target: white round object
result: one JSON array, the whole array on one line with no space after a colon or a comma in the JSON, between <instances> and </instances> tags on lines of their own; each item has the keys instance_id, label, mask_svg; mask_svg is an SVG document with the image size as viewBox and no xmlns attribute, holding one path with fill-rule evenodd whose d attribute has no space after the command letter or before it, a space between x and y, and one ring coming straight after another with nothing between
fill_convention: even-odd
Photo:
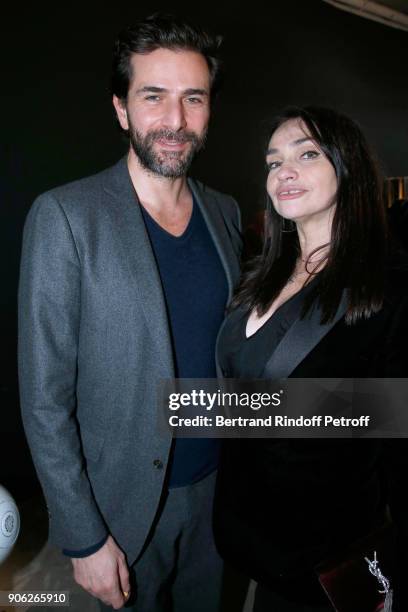
<instances>
[{"instance_id":1,"label":"white round object","mask_svg":"<svg viewBox=\"0 0 408 612\"><path fill-rule=\"evenodd\" d=\"M20 526L20 518L18 509L11 495L5 488L0 485L0 563L5 560L5 559L11 551L18 537Z\"/></svg>"}]
</instances>

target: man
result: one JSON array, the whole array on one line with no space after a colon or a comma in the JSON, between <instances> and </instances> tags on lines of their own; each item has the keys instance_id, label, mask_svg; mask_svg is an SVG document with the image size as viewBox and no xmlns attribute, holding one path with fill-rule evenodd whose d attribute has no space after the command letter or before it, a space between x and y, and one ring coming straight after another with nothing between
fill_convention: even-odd
<instances>
[{"instance_id":1,"label":"man","mask_svg":"<svg viewBox=\"0 0 408 612\"><path fill-rule=\"evenodd\" d=\"M122 32L115 47L112 82L113 102L121 128L129 134L130 146L127 158L102 173L53 190L39 197L30 211L25 228L20 285L20 322L19 345L21 400L24 423L50 514L50 539L72 557L75 578L86 590L117 610L131 597L138 611L210 612L218 607L221 565L213 544L211 532L211 508L218 449L214 440L185 440L172 444L170 435L158 431L157 381L167 377L215 377L214 350L216 336L226 305L239 274L239 214L234 200L185 177L191 160L204 143L218 70L217 41L197 28L157 14Z\"/></svg>"}]
</instances>

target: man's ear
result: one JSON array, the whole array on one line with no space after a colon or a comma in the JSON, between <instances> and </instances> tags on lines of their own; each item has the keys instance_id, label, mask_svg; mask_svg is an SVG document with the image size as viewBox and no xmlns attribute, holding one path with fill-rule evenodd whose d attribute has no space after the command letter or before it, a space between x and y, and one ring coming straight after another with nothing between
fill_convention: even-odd
<instances>
[{"instance_id":1,"label":"man's ear","mask_svg":"<svg viewBox=\"0 0 408 612\"><path fill-rule=\"evenodd\" d=\"M120 99L114 94L112 100L117 116L118 120L122 129L127 130L129 129L128 119L127 116L127 112L124 100Z\"/></svg>"}]
</instances>

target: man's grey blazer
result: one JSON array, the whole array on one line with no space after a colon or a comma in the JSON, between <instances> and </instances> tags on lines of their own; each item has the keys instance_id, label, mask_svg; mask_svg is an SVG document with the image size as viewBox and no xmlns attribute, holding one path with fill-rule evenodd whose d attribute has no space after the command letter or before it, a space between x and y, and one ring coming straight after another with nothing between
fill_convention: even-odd
<instances>
[{"instance_id":1,"label":"man's grey blazer","mask_svg":"<svg viewBox=\"0 0 408 612\"><path fill-rule=\"evenodd\" d=\"M163 486L172 437L158 429L157 381L174 375L173 357L166 309L159 275L136 195L124 158L114 166L96 175L49 191L36 200L27 218L24 234L19 293L19 375L23 421L34 461L46 498L50 519L50 540L58 546L73 550L92 546L111 533L132 563L139 555L156 514ZM238 208L234 200L189 179L189 184L210 231L227 277L230 295L239 276L240 224Z\"/></svg>"}]
</instances>

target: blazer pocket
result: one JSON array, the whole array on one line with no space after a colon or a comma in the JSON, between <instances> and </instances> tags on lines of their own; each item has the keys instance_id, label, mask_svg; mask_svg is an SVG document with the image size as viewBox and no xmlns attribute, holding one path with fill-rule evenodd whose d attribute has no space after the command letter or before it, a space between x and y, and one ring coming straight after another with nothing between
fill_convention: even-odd
<instances>
[{"instance_id":1,"label":"blazer pocket","mask_svg":"<svg viewBox=\"0 0 408 612\"><path fill-rule=\"evenodd\" d=\"M81 428L80 433L81 433L82 447L84 455L87 461L91 461L95 462L99 459L102 449L105 437L105 436L96 434L92 431L85 429Z\"/></svg>"}]
</instances>

